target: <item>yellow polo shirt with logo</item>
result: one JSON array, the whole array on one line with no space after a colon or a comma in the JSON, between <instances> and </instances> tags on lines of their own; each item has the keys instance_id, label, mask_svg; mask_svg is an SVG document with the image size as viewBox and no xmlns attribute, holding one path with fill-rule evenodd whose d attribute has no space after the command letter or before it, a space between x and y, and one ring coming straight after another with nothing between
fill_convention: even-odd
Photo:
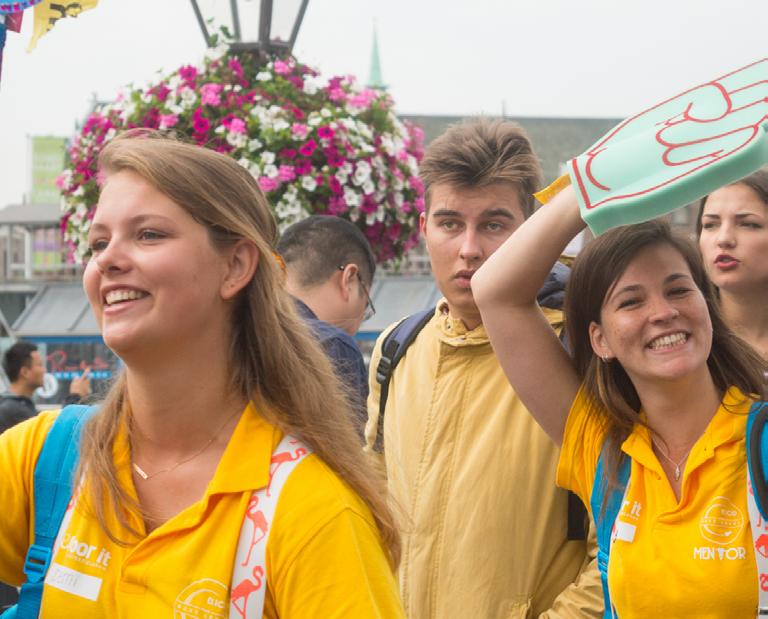
<instances>
[{"instance_id":1,"label":"yellow polo shirt with logo","mask_svg":"<svg viewBox=\"0 0 768 619\"><path fill-rule=\"evenodd\" d=\"M116 619L124 618L221 619L228 617L232 568L241 527L251 492L268 484L270 457L283 434L263 420L249 404L243 414L203 498L139 540L124 547L111 542L81 499L76 505L53 561L44 591L41 618ZM396 581L385 556L378 530L366 505L320 460L312 454L299 464L287 480L278 502L267 547L267 589L264 618L403 618ZM0 580L18 586L24 579L22 571L26 551L33 538L33 476L36 460L56 413L47 412L0 434ZM127 437L123 434L117 439L113 454L121 482L134 493ZM137 518L132 524L143 532L143 523Z\"/></svg>"},{"instance_id":2,"label":"yellow polo shirt with logo","mask_svg":"<svg viewBox=\"0 0 768 619\"><path fill-rule=\"evenodd\" d=\"M758 581L748 513L746 492L747 464L745 441L747 414L752 402L733 387L725 395L720 407L690 453L683 474L681 498L679 504L653 450L647 428L637 424L621 449L633 459L627 497L617 521L617 536L611 549L608 575L611 598L620 619L646 619L650 617L754 619L757 607ZM600 419L589 413L584 392L580 390L569 412L557 474L557 484L573 491L589 506L596 469L604 438L604 429Z\"/></svg>"}]
</instances>

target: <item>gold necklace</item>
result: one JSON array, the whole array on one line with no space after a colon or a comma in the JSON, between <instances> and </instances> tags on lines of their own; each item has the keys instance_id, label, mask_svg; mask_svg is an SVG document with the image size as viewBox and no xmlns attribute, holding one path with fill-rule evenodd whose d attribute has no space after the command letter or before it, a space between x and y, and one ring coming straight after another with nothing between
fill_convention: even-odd
<instances>
[{"instance_id":1,"label":"gold necklace","mask_svg":"<svg viewBox=\"0 0 768 619\"><path fill-rule=\"evenodd\" d=\"M227 418L224 423L197 452L190 456L179 461L168 467L160 469L152 473L146 473L136 462L132 461L132 467L143 480L148 481L161 474L173 471L183 464L187 463L196 458L206 451L214 441L221 433L228 424L240 411L236 411L236 413ZM136 426L137 432L144 436L140 429ZM145 436L146 440L152 440Z\"/></svg>"},{"instance_id":2,"label":"gold necklace","mask_svg":"<svg viewBox=\"0 0 768 619\"><path fill-rule=\"evenodd\" d=\"M665 453L661 446L656 441L652 434L651 439L653 443L661 454L663 456L675 467L674 472L674 476L676 481L680 480L681 472L681 465L686 461L692 450L698 440L697 439L679 462L675 462L667 453Z\"/></svg>"}]
</instances>

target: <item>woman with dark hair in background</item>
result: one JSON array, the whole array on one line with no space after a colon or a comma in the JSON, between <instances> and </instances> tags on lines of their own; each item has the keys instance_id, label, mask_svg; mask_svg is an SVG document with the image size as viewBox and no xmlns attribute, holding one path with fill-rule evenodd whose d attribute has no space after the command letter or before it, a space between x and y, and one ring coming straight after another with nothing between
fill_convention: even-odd
<instances>
[{"instance_id":1,"label":"woman with dark hair in background","mask_svg":"<svg viewBox=\"0 0 768 619\"><path fill-rule=\"evenodd\" d=\"M718 289L723 316L731 329L760 353L768 365L768 168L763 168L737 182L718 189L702 200L697 223L699 245L708 275Z\"/></svg>"}]
</instances>

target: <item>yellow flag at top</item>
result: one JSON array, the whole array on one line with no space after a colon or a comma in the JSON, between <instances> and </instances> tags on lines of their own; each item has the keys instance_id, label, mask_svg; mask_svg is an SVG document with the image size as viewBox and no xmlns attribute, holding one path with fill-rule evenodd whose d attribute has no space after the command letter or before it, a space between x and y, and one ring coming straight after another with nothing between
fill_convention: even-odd
<instances>
[{"instance_id":1,"label":"yellow flag at top","mask_svg":"<svg viewBox=\"0 0 768 619\"><path fill-rule=\"evenodd\" d=\"M36 45L39 39L45 34L52 29L58 20L67 17L76 17L83 11L94 8L97 4L99 0L81 0L77 1L59 0L45 0L34 6L34 23L33 34L30 42L27 51L31 51Z\"/></svg>"}]
</instances>

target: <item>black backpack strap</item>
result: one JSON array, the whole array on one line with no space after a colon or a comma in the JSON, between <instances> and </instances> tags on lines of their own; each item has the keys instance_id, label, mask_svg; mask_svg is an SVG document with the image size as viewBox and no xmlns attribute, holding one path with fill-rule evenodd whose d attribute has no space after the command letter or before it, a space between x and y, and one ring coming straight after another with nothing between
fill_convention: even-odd
<instances>
[{"instance_id":1,"label":"black backpack strap","mask_svg":"<svg viewBox=\"0 0 768 619\"><path fill-rule=\"evenodd\" d=\"M379 407L379 413L376 439L374 445L374 452L383 453L383 427L385 410L388 396L388 390L392 374L395 368L419 333L431 319L435 311L434 307L415 313L401 320L384 339L381 348L381 356L376 371L376 379L380 386Z\"/></svg>"}]
</instances>

